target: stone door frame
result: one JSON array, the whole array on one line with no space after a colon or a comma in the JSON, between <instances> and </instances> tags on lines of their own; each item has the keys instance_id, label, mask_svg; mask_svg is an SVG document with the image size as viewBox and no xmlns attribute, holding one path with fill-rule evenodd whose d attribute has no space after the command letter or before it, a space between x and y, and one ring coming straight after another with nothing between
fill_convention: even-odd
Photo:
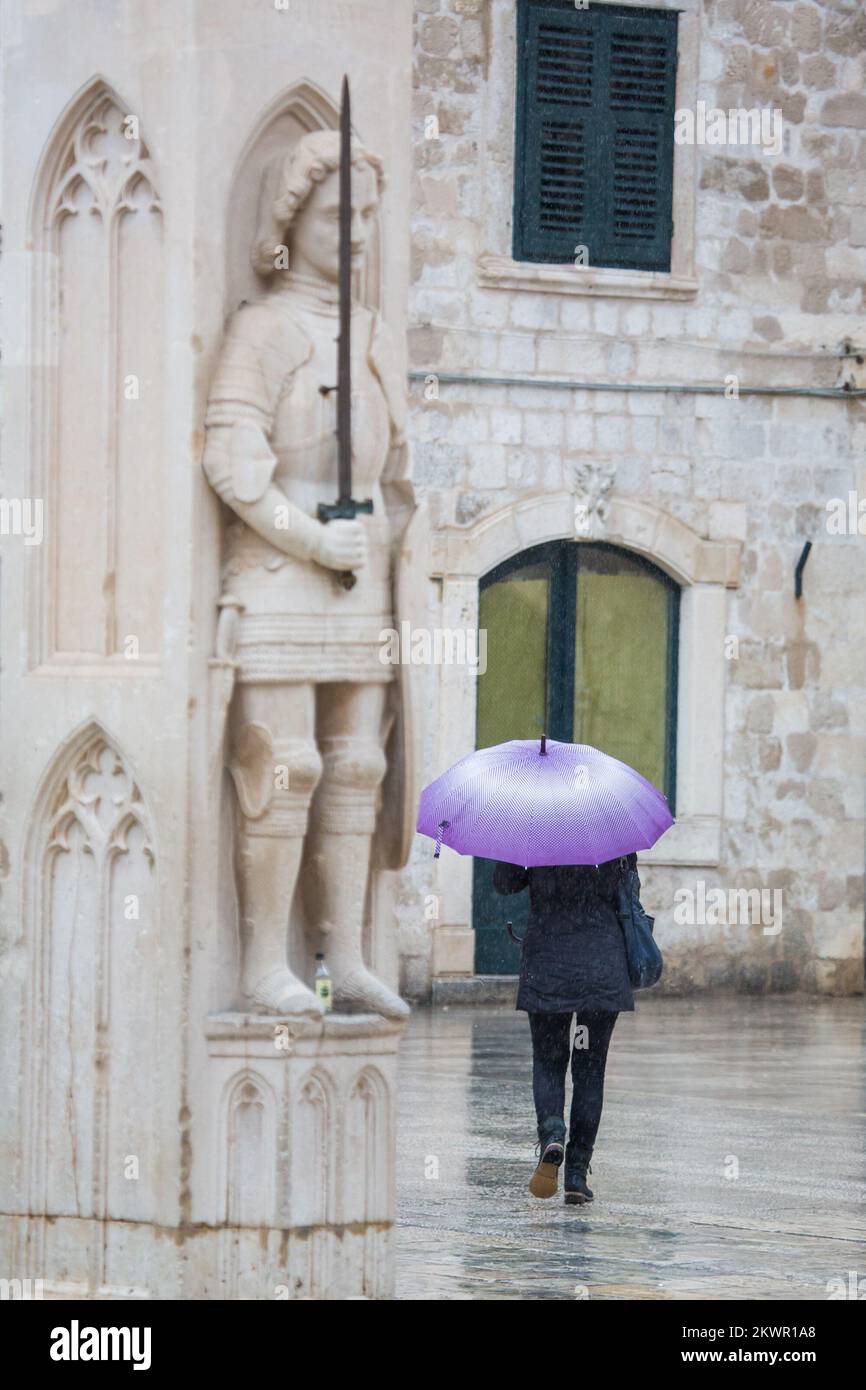
<instances>
[{"instance_id":1,"label":"stone door frame","mask_svg":"<svg viewBox=\"0 0 866 1390\"><path fill-rule=\"evenodd\" d=\"M478 629L480 578L503 561L537 544L558 539L608 543L645 556L681 585L678 668L676 823L657 847L640 855L642 864L714 867L720 863L723 806L727 615L729 590L739 585L742 543L709 539L650 503L609 494L604 505L576 527L575 495L564 492L526 497L485 516L470 527L442 527L433 537L430 577L441 582L440 624L445 631ZM474 934L472 928L472 860L444 848L439 863L439 916L433 933L433 976L474 974ZM468 664L443 664L438 668L440 721L436 747L437 773L467 753L467 731L476 728L476 669Z\"/></svg>"}]
</instances>

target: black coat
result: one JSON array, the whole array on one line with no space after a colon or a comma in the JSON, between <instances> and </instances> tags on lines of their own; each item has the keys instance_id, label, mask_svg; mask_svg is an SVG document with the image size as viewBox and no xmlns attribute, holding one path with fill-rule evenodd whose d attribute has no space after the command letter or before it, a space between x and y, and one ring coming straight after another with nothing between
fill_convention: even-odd
<instances>
[{"instance_id":1,"label":"black coat","mask_svg":"<svg viewBox=\"0 0 866 1390\"><path fill-rule=\"evenodd\" d=\"M628 976L624 937L616 912L616 894L621 871L619 859L599 866L554 866L525 869L505 862L496 863L493 882L495 890L503 895L519 892L529 886L531 911L524 941L516 1009L543 1013L634 1011L634 1000ZM635 856L629 856L629 863L634 866Z\"/></svg>"}]
</instances>

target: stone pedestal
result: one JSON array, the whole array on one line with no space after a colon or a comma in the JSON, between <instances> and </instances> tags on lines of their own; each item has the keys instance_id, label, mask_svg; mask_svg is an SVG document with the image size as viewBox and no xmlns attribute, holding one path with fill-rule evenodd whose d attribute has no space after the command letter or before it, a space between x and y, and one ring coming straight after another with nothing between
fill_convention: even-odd
<instances>
[{"instance_id":1,"label":"stone pedestal","mask_svg":"<svg viewBox=\"0 0 866 1390\"><path fill-rule=\"evenodd\" d=\"M246 1299L389 1298L394 1290L391 1251L394 1200L393 1103L397 1044L403 1025L367 1015L329 1015L323 1020L292 1020L229 1012L211 1015L205 1022L207 1057L194 1115L182 1110L179 1119L182 1157L179 1223L166 1225L127 1219L122 1201L101 1219L29 1215L3 1217L2 1229L7 1277L41 1282L42 1297L82 1299Z\"/></svg>"},{"instance_id":2,"label":"stone pedestal","mask_svg":"<svg viewBox=\"0 0 866 1390\"><path fill-rule=\"evenodd\" d=\"M393 1106L397 1043L403 1025L367 1015L329 1015L320 1023L223 1012L207 1020L207 1099L193 1158L194 1189L196 1193L186 1275L187 1296L247 1298L386 1298L392 1295L391 1247L394 1197Z\"/></svg>"}]
</instances>

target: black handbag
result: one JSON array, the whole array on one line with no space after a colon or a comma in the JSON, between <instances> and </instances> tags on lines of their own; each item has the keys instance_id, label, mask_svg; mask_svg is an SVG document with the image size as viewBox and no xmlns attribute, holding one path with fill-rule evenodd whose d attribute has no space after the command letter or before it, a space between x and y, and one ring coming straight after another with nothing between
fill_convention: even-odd
<instances>
[{"instance_id":1,"label":"black handbag","mask_svg":"<svg viewBox=\"0 0 866 1390\"><path fill-rule=\"evenodd\" d=\"M629 982L634 989L648 988L656 984L663 973L663 957L653 935L654 918L647 915L639 901L639 877L635 869L625 868L625 861L621 861L625 870L620 879L617 891L617 914L624 934Z\"/></svg>"}]
</instances>

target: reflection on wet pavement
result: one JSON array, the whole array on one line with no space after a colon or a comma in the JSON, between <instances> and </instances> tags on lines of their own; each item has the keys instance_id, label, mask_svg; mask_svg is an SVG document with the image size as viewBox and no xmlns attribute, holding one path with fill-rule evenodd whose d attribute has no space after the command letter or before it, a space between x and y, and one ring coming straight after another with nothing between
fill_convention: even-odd
<instances>
[{"instance_id":1,"label":"reflection on wet pavement","mask_svg":"<svg viewBox=\"0 0 866 1390\"><path fill-rule=\"evenodd\" d=\"M535 1130L531 1099L529 1034L526 1015L490 1007L417 1009L401 1046L398 1131L397 1297L404 1299L827 1299L829 1280L866 1279L866 1160L864 1156L864 1000L786 998L647 999L618 1021L609 1054L604 1114L589 1179L597 1197L591 1208L564 1207L561 1197L537 1202L525 1189L534 1164Z\"/></svg>"}]
</instances>

